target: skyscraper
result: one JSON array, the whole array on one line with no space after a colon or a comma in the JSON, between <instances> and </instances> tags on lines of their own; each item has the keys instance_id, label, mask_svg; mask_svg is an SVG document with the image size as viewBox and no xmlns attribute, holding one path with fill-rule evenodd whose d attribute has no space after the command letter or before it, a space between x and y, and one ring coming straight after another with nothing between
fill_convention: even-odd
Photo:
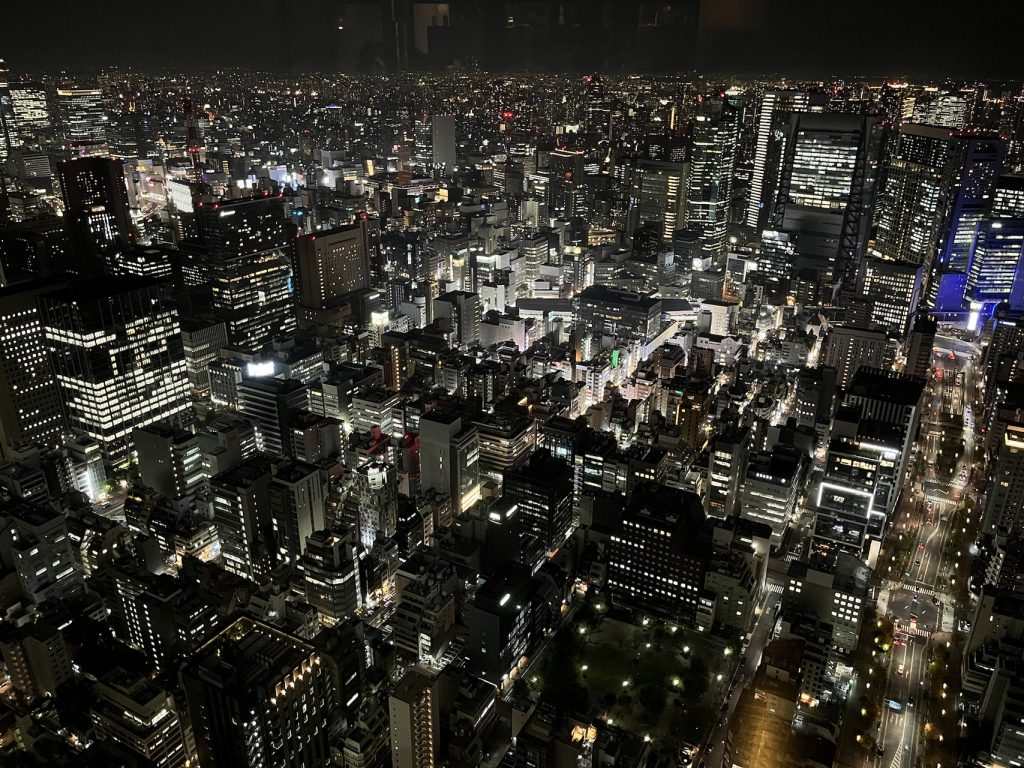
<instances>
[{"instance_id":1,"label":"skyscraper","mask_svg":"<svg viewBox=\"0 0 1024 768\"><path fill-rule=\"evenodd\" d=\"M108 117L105 111L103 90L96 88L85 88L70 87L56 89L56 104L61 136L66 146L92 142L105 142L107 137L106 132Z\"/></svg>"},{"instance_id":2,"label":"skyscraper","mask_svg":"<svg viewBox=\"0 0 1024 768\"><path fill-rule=\"evenodd\" d=\"M672 243L673 234L682 223L686 201L688 165L683 162L640 160L634 172L630 193L630 204L634 212L636 227L646 223L656 224L659 228L662 243Z\"/></svg>"},{"instance_id":3,"label":"skyscraper","mask_svg":"<svg viewBox=\"0 0 1024 768\"><path fill-rule=\"evenodd\" d=\"M850 285L854 282L859 261L865 250L870 232L883 133L880 119L870 116L816 113L791 113L785 125L785 148L782 154L779 182L772 220L773 229L795 233L798 256L808 267L831 274L834 279Z\"/></svg>"},{"instance_id":4,"label":"skyscraper","mask_svg":"<svg viewBox=\"0 0 1024 768\"><path fill-rule=\"evenodd\" d=\"M686 227L699 233L702 257L715 259L725 251L726 233L732 194L732 181L738 137L738 114L731 107L716 103L699 111L695 118L693 130L693 148L687 184L685 213Z\"/></svg>"},{"instance_id":5,"label":"skyscraper","mask_svg":"<svg viewBox=\"0 0 1024 768\"><path fill-rule=\"evenodd\" d=\"M582 152L572 150L556 149L550 153L549 160L548 207L552 216L572 215L572 193L584 184L583 173L584 156Z\"/></svg>"},{"instance_id":6,"label":"skyscraper","mask_svg":"<svg viewBox=\"0 0 1024 768\"><path fill-rule=\"evenodd\" d=\"M572 521L573 495L573 471L567 462L553 457L545 448L533 453L526 466L509 468L503 473L503 498L518 505L518 517L522 530L533 534L550 550L556 549L566 540Z\"/></svg>"},{"instance_id":7,"label":"skyscraper","mask_svg":"<svg viewBox=\"0 0 1024 768\"><path fill-rule=\"evenodd\" d=\"M297 265L299 276L299 302L303 307L321 309L335 305L338 299L369 286L369 268L363 224L354 224L299 237L297 244Z\"/></svg>"},{"instance_id":8,"label":"skyscraper","mask_svg":"<svg viewBox=\"0 0 1024 768\"><path fill-rule=\"evenodd\" d=\"M983 520L983 531L1004 541L1013 532L1020 531L1024 523L1024 424L1010 423L1006 428L1002 442L998 449L995 467L988 489L988 497Z\"/></svg>"},{"instance_id":9,"label":"skyscraper","mask_svg":"<svg viewBox=\"0 0 1024 768\"><path fill-rule=\"evenodd\" d=\"M878 209L878 225L874 250L884 258L924 265L926 277L939 248L942 224L946 217L952 179L951 168L956 152L957 139L949 129L926 125L906 124L901 126L894 156L888 162L884 189Z\"/></svg>"},{"instance_id":10,"label":"skyscraper","mask_svg":"<svg viewBox=\"0 0 1024 768\"><path fill-rule=\"evenodd\" d=\"M177 311L167 298L166 285L142 278L122 276L81 280L40 297L43 325L69 428L85 433L100 443L106 460L116 464L127 460L133 447L133 430L157 421L185 424L191 423L192 415L189 388Z\"/></svg>"},{"instance_id":11,"label":"skyscraper","mask_svg":"<svg viewBox=\"0 0 1024 768\"><path fill-rule=\"evenodd\" d=\"M69 267L73 272L100 272L112 256L111 251L117 248L126 248L133 242L135 234L132 226L123 164L117 159L90 157L72 160L60 164L59 173L65 204L66 216L70 221L74 258Z\"/></svg>"},{"instance_id":12,"label":"skyscraper","mask_svg":"<svg viewBox=\"0 0 1024 768\"><path fill-rule=\"evenodd\" d=\"M978 319L988 317L997 304L1009 300L1014 307L1024 307L1024 219L984 219L978 223L968 262L964 297L970 311L970 327L977 327Z\"/></svg>"},{"instance_id":13,"label":"skyscraper","mask_svg":"<svg viewBox=\"0 0 1024 768\"><path fill-rule=\"evenodd\" d=\"M63 441L64 422L58 385L50 360L37 302L38 296L57 286L29 284L0 288L0 454L7 456L12 447L23 444L37 444L50 449L59 447Z\"/></svg>"},{"instance_id":14,"label":"skyscraper","mask_svg":"<svg viewBox=\"0 0 1024 768\"><path fill-rule=\"evenodd\" d=\"M938 311L959 313L963 311L968 264L978 225L991 212L994 194L1002 169L1005 152L1005 141L998 136L980 133L969 133L958 135L957 154L953 162L950 201L942 227L938 259L933 264L929 287L930 305Z\"/></svg>"},{"instance_id":15,"label":"skyscraper","mask_svg":"<svg viewBox=\"0 0 1024 768\"><path fill-rule=\"evenodd\" d=\"M201 648L181 669L180 676L186 697L200 763L211 766L308 768L329 763L328 720L329 678L326 666L313 646L291 635L249 618L240 618L230 625Z\"/></svg>"},{"instance_id":16,"label":"skyscraper","mask_svg":"<svg viewBox=\"0 0 1024 768\"><path fill-rule=\"evenodd\" d=\"M214 314L226 324L230 344L258 351L276 335L290 333L296 326L292 292L291 251L294 237L289 236L280 197L258 196L209 204L196 208L202 256L206 258Z\"/></svg>"},{"instance_id":17,"label":"skyscraper","mask_svg":"<svg viewBox=\"0 0 1024 768\"><path fill-rule=\"evenodd\" d=\"M785 137L781 130L782 122L789 112L808 110L811 106L811 95L805 92L793 90L766 90L760 100L758 109L754 165L745 223L759 232L767 226L770 221L775 202L775 192L778 181L780 155Z\"/></svg>"}]
</instances>

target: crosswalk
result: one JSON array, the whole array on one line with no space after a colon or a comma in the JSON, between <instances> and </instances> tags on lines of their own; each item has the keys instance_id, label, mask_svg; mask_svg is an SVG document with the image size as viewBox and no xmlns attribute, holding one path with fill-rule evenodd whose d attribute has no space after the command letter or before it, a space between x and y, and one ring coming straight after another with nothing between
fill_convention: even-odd
<instances>
[{"instance_id":1,"label":"crosswalk","mask_svg":"<svg viewBox=\"0 0 1024 768\"><path fill-rule=\"evenodd\" d=\"M783 593L784 589L783 585L769 582L766 586L766 593L771 594L779 594Z\"/></svg>"},{"instance_id":2,"label":"crosswalk","mask_svg":"<svg viewBox=\"0 0 1024 768\"><path fill-rule=\"evenodd\" d=\"M905 746L901 739L894 754L889 768L901 768L901 767Z\"/></svg>"},{"instance_id":3,"label":"crosswalk","mask_svg":"<svg viewBox=\"0 0 1024 768\"><path fill-rule=\"evenodd\" d=\"M917 626L905 625L898 623L895 626L895 631L899 633L913 636L926 638L930 636L930 633Z\"/></svg>"}]
</instances>

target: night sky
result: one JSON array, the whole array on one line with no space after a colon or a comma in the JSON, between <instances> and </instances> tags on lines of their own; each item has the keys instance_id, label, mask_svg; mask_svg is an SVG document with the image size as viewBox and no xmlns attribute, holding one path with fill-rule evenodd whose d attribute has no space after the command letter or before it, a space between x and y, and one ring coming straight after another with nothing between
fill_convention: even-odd
<instances>
[{"instance_id":1,"label":"night sky","mask_svg":"<svg viewBox=\"0 0 1024 768\"><path fill-rule=\"evenodd\" d=\"M894 0L864 0L848 3L815 0L704 0L701 15L698 63L701 69L737 73L942 75L1017 78L1024 76L1024 47L1019 43L1024 21L1024 4L1005 0L974 0L963 4ZM45 3L5 2L0 15L0 54L16 70L53 70L111 65L174 68L230 66L270 69L351 67L354 57L341 50L332 34L340 11L352 36L374 25L375 8L336 0L229 0L218 3L194 3L194 14L187 3L144 3L137 0L51 0Z\"/></svg>"}]
</instances>

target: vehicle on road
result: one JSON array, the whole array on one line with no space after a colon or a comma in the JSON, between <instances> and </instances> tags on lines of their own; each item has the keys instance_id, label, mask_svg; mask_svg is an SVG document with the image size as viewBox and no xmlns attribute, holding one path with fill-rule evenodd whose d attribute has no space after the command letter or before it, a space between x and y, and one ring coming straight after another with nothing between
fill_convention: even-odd
<instances>
[{"instance_id":1,"label":"vehicle on road","mask_svg":"<svg viewBox=\"0 0 1024 768\"><path fill-rule=\"evenodd\" d=\"M919 565L921 564L921 560L918 558L919 559L915 559L915 565Z\"/></svg>"},{"instance_id":2,"label":"vehicle on road","mask_svg":"<svg viewBox=\"0 0 1024 768\"><path fill-rule=\"evenodd\" d=\"M905 668L903 664L899 664L897 670L897 674L900 676L904 676L905 672Z\"/></svg>"}]
</instances>

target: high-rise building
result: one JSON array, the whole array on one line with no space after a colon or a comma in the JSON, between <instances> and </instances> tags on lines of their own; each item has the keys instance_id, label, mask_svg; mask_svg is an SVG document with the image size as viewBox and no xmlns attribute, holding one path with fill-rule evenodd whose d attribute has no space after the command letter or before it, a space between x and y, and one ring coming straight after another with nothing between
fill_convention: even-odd
<instances>
[{"instance_id":1,"label":"high-rise building","mask_svg":"<svg viewBox=\"0 0 1024 768\"><path fill-rule=\"evenodd\" d=\"M454 332L458 345L466 347L472 347L480 343L480 328L482 315L480 298L478 294L464 291L450 291L439 296L433 300L433 315L435 319L444 318L450 331Z\"/></svg>"},{"instance_id":2,"label":"high-rise building","mask_svg":"<svg viewBox=\"0 0 1024 768\"><path fill-rule=\"evenodd\" d=\"M770 526L771 530L770 544L774 548L779 547L795 512L804 468L803 455L798 451L783 445L778 445L769 453L755 453L750 456L739 489L741 495L740 516Z\"/></svg>"},{"instance_id":3,"label":"high-rise building","mask_svg":"<svg viewBox=\"0 0 1024 768\"><path fill-rule=\"evenodd\" d=\"M683 222L687 196L689 166L683 162L641 160L634 171L630 192L630 205L634 212L634 229L646 223L654 224L659 228L662 243L671 243L675 232ZM710 171L710 166L703 166L705 171Z\"/></svg>"},{"instance_id":4,"label":"high-rise building","mask_svg":"<svg viewBox=\"0 0 1024 768\"><path fill-rule=\"evenodd\" d=\"M65 204L65 215L70 222L74 255L70 269L79 272L97 272L112 261L114 250L128 248L135 236L131 221L128 197L123 165L119 160L99 157L85 157L64 162L58 167Z\"/></svg>"},{"instance_id":5,"label":"high-rise building","mask_svg":"<svg viewBox=\"0 0 1024 768\"><path fill-rule=\"evenodd\" d=\"M101 89L69 87L56 89L56 106L61 135L65 145L69 146L82 143L105 142L107 138L106 131L108 120L104 105L104 95Z\"/></svg>"},{"instance_id":6,"label":"high-rise building","mask_svg":"<svg viewBox=\"0 0 1024 768\"><path fill-rule=\"evenodd\" d=\"M205 269L210 281L214 314L226 324L230 345L259 351L276 336L294 332L296 321L293 305L291 254L294 238L289 234L280 197L253 197L207 204L196 209L201 245L200 254L205 260Z\"/></svg>"},{"instance_id":7,"label":"high-rise building","mask_svg":"<svg viewBox=\"0 0 1024 768\"><path fill-rule=\"evenodd\" d=\"M623 340L630 339L649 341L656 336L661 324L662 301L654 295L648 295L594 284L580 293L576 300L576 324L582 334L590 333L616 337Z\"/></svg>"},{"instance_id":8,"label":"high-rise building","mask_svg":"<svg viewBox=\"0 0 1024 768\"><path fill-rule=\"evenodd\" d=\"M609 543L607 582L612 600L618 604L651 612L675 621L691 623L696 619L701 591L704 586L705 569L710 541L702 545L700 535L705 523L705 514L700 498L695 494L649 483L636 490Z\"/></svg>"},{"instance_id":9,"label":"high-rise building","mask_svg":"<svg viewBox=\"0 0 1024 768\"><path fill-rule=\"evenodd\" d=\"M557 549L567 538L572 522L573 494L573 478L571 466L566 462L552 456L548 450L542 449L534 452L525 466L509 468L504 472L502 489L503 497L518 506L518 518L521 531L533 533L548 550Z\"/></svg>"},{"instance_id":10,"label":"high-rise building","mask_svg":"<svg viewBox=\"0 0 1024 768\"><path fill-rule=\"evenodd\" d=\"M270 504L276 543L278 563L297 563L305 551L307 539L316 531L326 528L326 498L327 492L326 473L319 467L299 461L292 461L275 467L269 490Z\"/></svg>"},{"instance_id":11,"label":"high-rise building","mask_svg":"<svg viewBox=\"0 0 1024 768\"><path fill-rule=\"evenodd\" d=\"M843 551L862 559L869 559L873 540L877 544L885 530L886 510L876 503L881 459L878 452L858 445L856 441L838 438L831 441L826 458L825 472L814 496L815 520L811 543L814 552L828 559L833 559Z\"/></svg>"},{"instance_id":12,"label":"high-rise building","mask_svg":"<svg viewBox=\"0 0 1024 768\"><path fill-rule=\"evenodd\" d=\"M370 279L365 230L363 224L353 224L302 236L297 241L297 265L299 276L299 302L304 308L321 309L335 306L340 298L369 287Z\"/></svg>"},{"instance_id":13,"label":"high-rise building","mask_svg":"<svg viewBox=\"0 0 1024 768\"><path fill-rule=\"evenodd\" d=\"M905 336L916 313L922 296L925 268L924 264L866 257L861 262L857 276L856 293L866 298L870 305L870 322L886 329L901 339Z\"/></svg>"},{"instance_id":14,"label":"high-rise building","mask_svg":"<svg viewBox=\"0 0 1024 768\"><path fill-rule=\"evenodd\" d=\"M192 411L177 309L167 300L166 285L142 278L122 276L79 281L40 297L42 321L69 428L83 432L100 443L107 461L116 464L127 460L133 447L133 430L161 420L181 425L191 423Z\"/></svg>"},{"instance_id":15,"label":"high-rise building","mask_svg":"<svg viewBox=\"0 0 1024 768\"><path fill-rule=\"evenodd\" d=\"M313 533L307 538L305 551L301 560L301 566L305 598L308 603L317 609L321 623L332 626L353 616L362 604L362 588L356 543L352 532L321 530Z\"/></svg>"},{"instance_id":16,"label":"high-rise building","mask_svg":"<svg viewBox=\"0 0 1024 768\"><path fill-rule=\"evenodd\" d=\"M1013 308L1024 308L1024 273L1021 268L1024 264L1024 218L1008 219L983 219L977 226L967 268L964 299L970 310L969 328L978 327L979 318L988 318L997 305L1008 300Z\"/></svg>"},{"instance_id":17,"label":"high-rise building","mask_svg":"<svg viewBox=\"0 0 1024 768\"><path fill-rule=\"evenodd\" d=\"M280 455L292 452L291 423L294 414L305 409L308 402L307 387L296 379L284 379L253 377L244 379L237 384L239 412L249 418L260 427L264 448L269 453Z\"/></svg>"},{"instance_id":18,"label":"high-rise building","mask_svg":"<svg viewBox=\"0 0 1024 768\"><path fill-rule=\"evenodd\" d=\"M73 679L74 675L64 636L60 630L42 621L37 621L24 627L10 628L0 635L0 653L15 693L22 702L30 703L40 698L55 696L59 685Z\"/></svg>"},{"instance_id":19,"label":"high-rise building","mask_svg":"<svg viewBox=\"0 0 1024 768\"><path fill-rule=\"evenodd\" d=\"M220 350L228 345L225 322L211 319L206 320L192 318L181 318L183 346L187 369L193 397L197 399L205 399L210 397L211 387L209 366L219 356Z\"/></svg>"},{"instance_id":20,"label":"high-rise building","mask_svg":"<svg viewBox=\"0 0 1024 768\"><path fill-rule=\"evenodd\" d=\"M120 745L132 753L148 761L157 768L178 768L187 761L186 746L174 697L144 676L131 674L120 668L116 668L98 680L95 687L96 703L89 712L98 741Z\"/></svg>"},{"instance_id":21,"label":"high-rise building","mask_svg":"<svg viewBox=\"0 0 1024 768\"><path fill-rule=\"evenodd\" d=\"M431 120L432 142L432 158L435 165L441 166L450 174L457 166L457 148L456 117L452 115L432 115Z\"/></svg>"},{"instance_id":22,"label":"high-rise building","mask_svg":"<svg viewBox=\"0 0 1024 768\"><path fill-rule=\"evenodd\" d=\"M205 478L199 436L168 424L154 423L134 430L133 437L142 483L165 497L178 498L197 489Z\"/></svg>"},{"instance_id":23,"label":"high-rise building","mask_svg":"<svg viewBox=\"0 0 1024 768\"><path fill-rule=\"evenodd\" d=\"M213 499L212 512L221 543L221 552L225 570L261 583L276 563L277 544L270 498L270 488L276 459L267 456L257 455L210 479L210 491Z\"/></svg>"},{"instance_id":24,"label":"high-rise building","mask_svg":"<svg viewBox=\"0 0 1024 768\"><path fill-rule=\"evenodd\" d=\"M693 147L687 185L685 212L686 228L699 233L701 256L705 258L717 258L725 251L727 228L732 195L732 181L738 137L738 113L721 103L697 112L693 128Z\"/></svg>"},{"instance_id":25,"label":"high-rise building","mask_svg":"<svg viewBox=\"0 0 1024 768\"><path fill-rule=\"evenodd\" d=\"M983 521L983 531L1003 541L1011 534L1024 528L1024 424L1012 423L1007 425L1003 438L997 453L994 473L989 485Z\"/></svg>"},{"instance_id":26,"label":"high-rise building","mask_svg":"<svg viewBox=\"0 0 1024 768\"><path fill-rule=\"evenodd\" d=\"M318 652L308 643L253 619L242 618L235 621L196 652L180 671L200 764L214 766L305 768L329 763L329 676Z\"/></svg>"},{"instance_id":27,"label":"high-rise building","mask_svg":"<svg viewBox=\"0 0 1024 768\"><path fill-rule=\"evenodd\" d=\"M785 136L771 228L797 234L795 244L800 261L813 268L830 274L847 285L853 284L860 259L865 251L870 234L883 135L881 120L871 116L801 112L790 114L784 126Z\"/></svg>"},{"instance_id":28,"label":"high-rise building","mask_svg":"<svg viewBox=\"0 0 1024 768\"><path fill-rule=\"evenodd\" d=\"M8 456L14 446L36 444L48 449L58 448L64 441L64 422L58 385L47 350L43 328L37 302L38 296L56 286L24 284L0 289L0 455Z\"/></svg>"},{"instance_id":29,"label":"high-rise building","mask_svg":"<svg viewBox=\"0 0 1024 768\"><path fill-rule=\"evenodd\" d=\"M441 706L437 679L417 667L406 672L391 695L389 701L390 738L392 755L391 762L393 768L433 768L438 764L440 756L440 742Z\"/></svg>"},{"instance_id":30,"label":"high-rise building","mask_svg":"<svg viewBox=\"0 0 1024 768\"><path fill-rule=\"evenodd\" d=\"M573 193L584 184L584 156L582 152L572 150L556 149L550 153L548 164L549 176L548 191L548 210L553 217L562 216L569 216L573 214L572 207Z\"/></svg>"},{"instance_id":31,"label":"high-rise building","mask_svg":"<svg viewBox=\"0 0 1024 768\"><path fill-rule=\"evenodd\" d=\"M710 448L707 501L709 514L719 517L727 518L736 514L741 481L746 467L750 448L751 434L749 427L742 426L727 429L712 438Z\"/></svg>"},{"instance_id":32,"label":"high-rise building","mask_svg":"<svg viewBox=\"0 0 1024 768\"><path fill-rule=\"evenodd\" d=\"M396 468L386 463L369 461L362 464L355 472L355 495L358 505L359 540L364 549L370 550L379 538L389 538L395 535L397 527L398 503L398 482ZM446 493L448 489L440 489Z\"/></svg>"},{"instance_id":33,"label":"high-rise building","mask_svg":"<svg viewBox=\"0 0 1024 768\"><path fill-rule=\"evenodd\" d=\"M836 370L837 384L841 389L847 387L858 369L862 367L882 368L891 367L895 355L893 345L883 329L839 325L834 327L824 343L822 363Z\"/></svg>"},{"instance_id":34,"label":"high-rise building","mask_svg":"<svg viewBox=\"0 0 1024 768\"><path fill-rule=\"evenodd\" d=\"M943 225L949 204L952 178L951 170L956 152L957 138L951 130L929 125L905 124L900 127L895 153L888 161L884 188L878 208L875 252L884 258L923 265L927 276L939 249Z\"/></svg>"},{"instance_id":35,"label":"high-rise building","mask_svg":"<svg viewBox=\"0 0 1024 768\"><path fill-rule=\"evenodd\" d=\"M23 140L31 140L35 138L36 132L49 130L52 126L51 117L46 91L41 85L28 83L11 84L9 89L13 119L14 132Z\"/></svg>"},{"instance_id":36,"label":"high-rise building","mask_svg":"<svg viewBox=\"0 0 1024 768\"><path fill-rule=\"evenodd\" d=\"M978 226L991 211L995 192L1002 170L1007 142L998 136L972 132L957 136L957 153L953 160L950 200L942 227L938 256L932 267L932 274L929 279L929 304L939 312L963 313L968 265Z\"/></svg>"},{"instance_id":37,"label":"high-rise building","mask_svg":"<svg viewBox=\"0 0 1024 768\"><path fill-rule=\"evenodd\" d=\"M812 97L810 93L793 90L766 90L760 99L757 116L756 143L752 176L745 223L759 232L768 226L774 209L780 168L779 163L786 136L781 129L788 113L812 109ZM818 99L814 99L816 108L820 109L817 104Z\"/></svg>"},{"instance_id":38,"label":"high-rise building","mask_svg":"<svg viewBox=\"0 0 1024 768\"><path fill-rule=\"evenodd\" d=\"M471 425L464 426L461 416L435 411L424 414L420 420L420 456L421 488L431 489L450 496L456 515L461 515L480 499L479 435L476 428Z\"/></svg>"}]
</instances>

